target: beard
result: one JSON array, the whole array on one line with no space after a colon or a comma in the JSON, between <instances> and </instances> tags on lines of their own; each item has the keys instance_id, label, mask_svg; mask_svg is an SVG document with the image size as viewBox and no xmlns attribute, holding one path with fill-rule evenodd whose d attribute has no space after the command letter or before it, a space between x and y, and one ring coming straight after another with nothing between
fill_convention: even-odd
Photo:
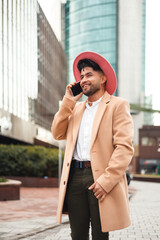
<instances>
[{"instance_id":1,"label":"beard","mask_svg":"<svg viewBox=\"0 0 160 240\"><path fill-rule=\"evenodd\" d=\"M87 90L84 89L83 92L84 95L89 97L90 96L91 96L96 93L96 92L100 90L100 84L96 84L98 85L90 85L90 88Z\"/></svg>"}]
</instances>

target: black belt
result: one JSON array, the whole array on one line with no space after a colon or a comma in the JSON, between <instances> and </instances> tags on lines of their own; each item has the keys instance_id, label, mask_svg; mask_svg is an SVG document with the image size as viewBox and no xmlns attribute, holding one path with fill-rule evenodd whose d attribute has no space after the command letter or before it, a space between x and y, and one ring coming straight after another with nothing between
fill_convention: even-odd
<instances>
[{"instance_id":1,"label":"black belt","mask_svg":"<svg viewBox=\"0 0 160 240\"><path fill-rule=\"evenodd\" d=\"M91 162L89 161L79 161L75 159L73 159L71 165L71 167L76 168L81 168L79 169L87 168L91 168Z\"/></svg>"}]
</instances>

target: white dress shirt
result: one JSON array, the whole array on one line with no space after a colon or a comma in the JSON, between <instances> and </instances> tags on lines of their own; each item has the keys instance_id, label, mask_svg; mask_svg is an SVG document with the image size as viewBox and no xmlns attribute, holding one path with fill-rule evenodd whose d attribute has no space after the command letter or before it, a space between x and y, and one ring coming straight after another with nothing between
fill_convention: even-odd
<instances>
[{"instance_id":1,"label":"white dress shirt","mask_svg":"<svg viewBox=\"0 0 160 240\"><path fill-rule=\"evenodd\" d=\"M86 107L84 112L82 118L76 143L74 152L73 157L75 159L81 161L90 161L90 151L91 139L93 123L95 115L102 97L101 98L94 102L92 102L92 106L89 106L88 102L86 103Z\"/></svg>"}]
</instances>

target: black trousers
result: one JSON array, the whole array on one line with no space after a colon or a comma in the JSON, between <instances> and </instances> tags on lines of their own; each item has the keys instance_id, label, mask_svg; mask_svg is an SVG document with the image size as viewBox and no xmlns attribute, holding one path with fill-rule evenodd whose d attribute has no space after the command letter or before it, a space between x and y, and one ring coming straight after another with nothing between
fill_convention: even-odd
<instances>
[{"instance_id":1,"label":"black trousers","mask_svg":"<svg viewBox=\"0 0 160 240\"><path fill-rule=\"evenodd\" d=\"M91 190L88 190L89 186L94 182L92 174L91 168L85 168L81 169L73 168L72 167L69 180L67 188L66 198L66 202L68 206L69 218L71 230L71 234L72 240L88 240L89 238L89 230L90 224L91 222L91 226L92 240L108 240L109 238L109 233L103 233L101 230L101 226L99 212L98 201Z\"/></svg>"}]
</instances>

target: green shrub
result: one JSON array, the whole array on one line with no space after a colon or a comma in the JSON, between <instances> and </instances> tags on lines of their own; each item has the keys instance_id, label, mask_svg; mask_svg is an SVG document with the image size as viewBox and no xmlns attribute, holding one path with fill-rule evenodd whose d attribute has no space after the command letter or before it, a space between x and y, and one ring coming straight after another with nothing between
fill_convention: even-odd
<instances>
[{"instance_id":1,"label":"green shrub","mask_svg":"<svg viewBox=\"0 0 160 240\"><path fill-rule=\"evenodd\" d=\"M0 183L3 182L7 182L8 180L4 177L0 177Z\"/></svg>"},{"instance_id":2,"label":"green shrub","mask_svg":"<svg viewBox=\"0 0 160 240\"><path fill-rule=\"evenodd\" d=\"M47 148L40 146L32 146L10 145L0 145L0 176L23 176L42 177L46 176L51 177L57 177L58 173L58 149L48 148Z\"/></svg>"}]
</instances>

